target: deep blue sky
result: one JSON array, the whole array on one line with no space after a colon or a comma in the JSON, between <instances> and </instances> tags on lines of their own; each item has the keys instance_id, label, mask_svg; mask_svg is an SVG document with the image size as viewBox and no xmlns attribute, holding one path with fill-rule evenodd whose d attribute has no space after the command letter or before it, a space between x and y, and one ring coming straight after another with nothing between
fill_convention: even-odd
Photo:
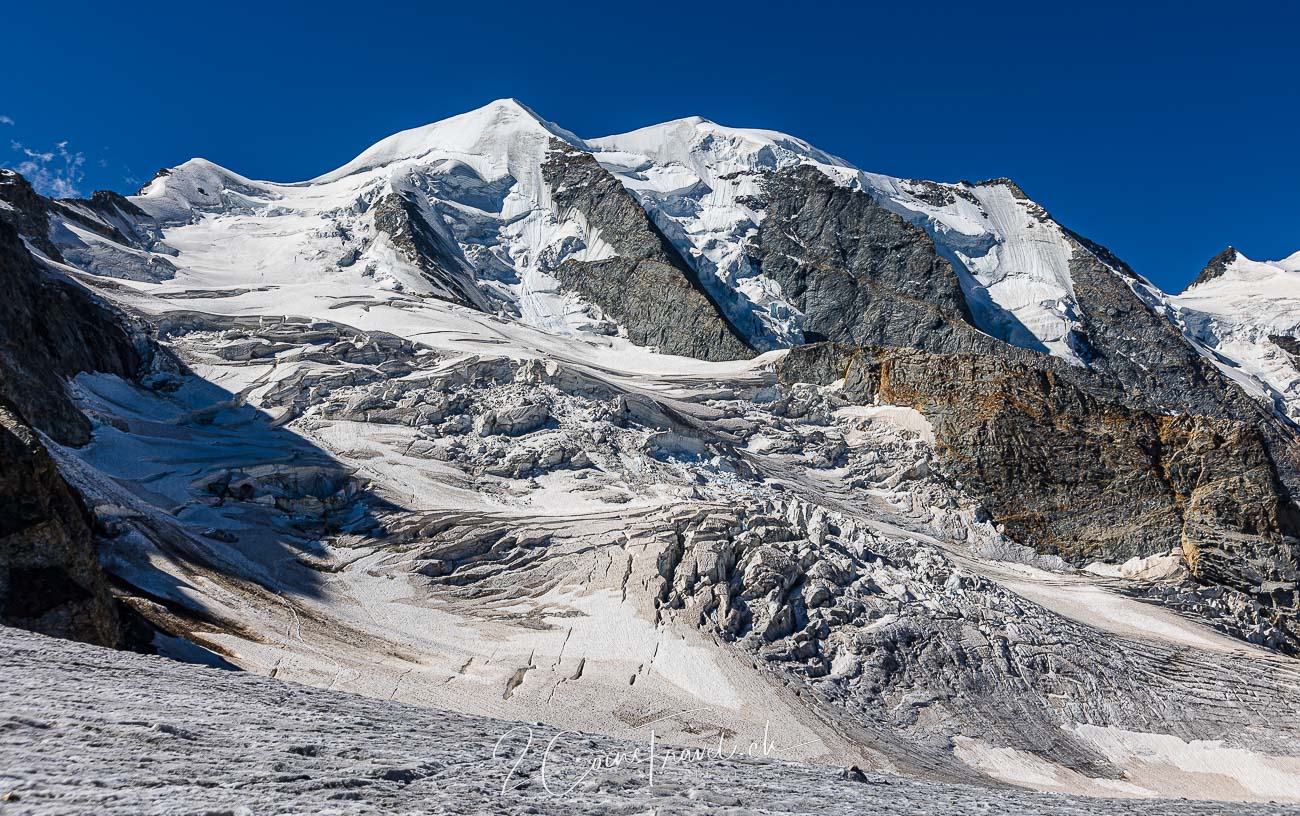
<instances>
[{"instance_id":1,"label":"deep blue sky","mask_svg":"<svg viewBox=\"0 0 1300 816\"><path fill-rule=\"evenodd\" d=\"M40 163L43 184L132 191L158 168L201 155L248 176L285 181L304 179L334 168L387 134L513 95L580 136L605 135L681 116L701 115L724 124L786 130L871 171L949 181L1010 175L1065 224L1107 245L1166 289L1180 289L1212 255L1230 242L1255 259L1284 257L1300 248L1300 58L1296 51L1300 13L1283 2L1187 3L924 2L858 3L556 2L358 3L127 3L14 1L0 14L5 34L0 54L0 163Z\"/></svg>"}]
</instances>

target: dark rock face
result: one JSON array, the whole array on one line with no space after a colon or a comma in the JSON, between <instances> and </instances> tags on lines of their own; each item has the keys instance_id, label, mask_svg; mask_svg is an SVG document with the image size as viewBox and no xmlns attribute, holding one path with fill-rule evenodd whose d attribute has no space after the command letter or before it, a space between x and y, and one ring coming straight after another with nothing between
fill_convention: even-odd
<instances>
[{"instance_id":1,"label":"dark rock face","mask_svg":"<svg viewBox=\"0 0 1300 816\"><path fill-rule=\"evenodd\" d=\"M580 212L586 220L617 253L617 257L596 261L566 260L553 272L563 285L595 305L625 329L630 340L639 345L657 347L661 352L711 360L732 360L752 357L755 353L706 292L697 275L623 186L588 154L556 140L542 170L558 209Z\"/></svg>"},{"instance_id":2,"label":"dark rock face","mask_svg":"<svg viewBox=\"0 0 1300 816\"><path fill-rule=\"evenodd\" d=\"M974 330L958 279L924 232L884 209L866 194L838 187L812 167L772 173L765 183L765 217L755 251L764 271L805 314L807 336L835 341L793 350L782 364L782 380L827 383L846 376L845 393L921 408L935 422L959 478L975 485L1013 536L1042 550L1073 557L1118 559L1165 550L1182 539L1184 505L1198 482L1175 483L1164 460L1189 446L1234 447L1237 462L1217 460L1230 473L1265 473L1248 491L1274 520L1268 524L1215 514L1228 529L1282 533L1277 517L1288 493L1276 480L1276 460L1284 476L1293 472L1293 434L1197 353L1165 315L1157 313L1134 289L1140 278L1104 248L1074 234L1071 271L1083 325L1077 341L1089 370L999 342ZM1234 584L1260 583L1253 573L1281 577L1298 561L1291 552L1235 571ZM1230 551L1251 561L1269 548L1256 545ZM1192 427L1171 424L1168 414L1181 415ZM889 356L884 363L861 347Z\"/></svg>"},{"instance_id":3,"label":"dark rock face","mask_svg":"<svg viewBox=\"0 0 1300 816\"><path fill-rule=\"evenodd\" d=\"M1188 285L1184 291L1198 285L1215 279L1223 275L1228 265L1236 259L1238 252L1234 247L1229 246L1212 258L1194 280Z\"/></svg>"},{"instance_id":4,"label":"dark rock face","mask_svg":"<svg viewBox=\"0 0 1300 816\"><path fill-rule=\"evenodd\" d=\"M52 259L61 261L62 257L58 249L49 238L49 223L46 200L37 193L23 176L13 171L0 168L0 202L8 204L8 208L0 207L0 221L9 225L17 232L27 237L35 246Z\"/></svg>"},{"instance_id":5,"label":"dark rock face","mask_svg":"<svg viewBox=\"0 0 1300 816\"><path fill-rule=\"evenodd\" d=\"M91 517L77 493L64 481L37 434L10 406L0 403L0 618L4 623L54 635L107 646L118 646L122 635L114 602L96 557Z\"/></svg>"},{"instance_id":6,"label":"dark rock face","mask_svg":"<svg viewBox=\"0 0 1300 816\"><path fill-rule=\"evenodd\" d=\"M77 284L45 274L23 245L13 227L0 221L0 280L4 281L5 297L0 300L0 396L10 401L31 424L65 444L82 444L89 439L89 423L67 397L64 379L84 371L98 371L128 377L137 376L152 356L149 338Z\"/></svg>"},{"instance_id":7,"label":"dark rock face","mask_svg":"<svg viewBox=\"0 0 1300 816\"><path fill-rule=\"evenodd\" d=\"M1104 249L1071 236L1075 241L1070 271L1081 313L1083 351L1090 369L1100 375L1097 387L1105 387L1105 381L1129 393L1131 399L1179 410L1206 412L1225 402L1229 388L1211 364L1196 352L1166 315L1155 313L1128 284L1137 278L1119 260L1106 261Z\"/></svg>"},{"instance_id":8,"label":"dark rock face","mask_svg":"<svg viewBox=\"0 0 1300 816\"><path fill-rule=\"evenodd\" d=\"M433 283L444 290L448 300L485 311L490 308L482 293L474 283L473 272L464 261L453 240L440 234L426 219L415 202L399 193L390 193L376 203L374 209L374 221L376 229L387 234L396 247Z\"/></svg>"},{"instance_id":9,"label":"dark rock face","mask_svg":"<svg viewBox=\"0 0 1300 816\"><path fill-rule=\"evenodd\" d=\"M1151 412L1187 414L1245 423L1257 430L1278 470L1286 491L1300 496L1300 454L1295 427L1266 406L1254 400L1188 343L1174 323L1143 300L1128 283L1138 278L1127 266L1101 247L1072 234L1077 243L1071 265L1075 294L1080 304L1090 372L1067 372L1082 388L1133 408Z\"/></svg>"},{"instance_id":10,"label":"dark rock face","mask_svg":"<svg viewBox=\"0 0 1300 816\"><path fill-rule=\"evenodd\" d=\"M820 344L793 349L781 365L781 380L826 383L844 378L843 394L850 399L918 408L933 423L946 471L980 499L1011 537L1042 552L1056 554L1081 565L1095 559L1114 561L1160 553L1181 545L1191 572L1201 580L1241 591L1287 615L1284 623L1293 645L1300 644L1300 630L1294 626L1296 568L1300 561L1300 519L1282 483L1264 434L1253 424L1229 418L1144 410L1090 386L1094 376L1064 367L1044 367L990 355L944 355L909 349L861 348Z\"/></svg>"},{"instance_id":11,"label":"dark rock face","mask_svg":"<svg viewBox=\"0 0 1300 816\"><path fill-rule=\"evenodd\" d=\"M1300 340L1294 337L1279 335L1270 335L1268 339L1286 353L1291 359L1293 364L1300 365Z\"/></svg>"},{"instance_id":12,"label":"dark rock face","mask_svg":"<svg viewBox=\"0 0 1300 816\"><path fill-rule=\"evenodd\" d=\"M91 518L77 492L62 479L37 430L63 444L80 445L89 440L91 425L69 398L65 380L79 373L94 371L136 378L152 363L155 348L146 332L74 282L46 272L21 243L19 228L38 248L48 229L48 207L58 206L34 194L19 175L7 175L0 182L23 208L3 210L10 218L0 220L0 275L6 296L0 300L0 617L5 623L83 641L115 646L122 641L122 627L97 558Z\"/></svg>"},{"instance_id":13,"label":"dark rock face","mask_svg":"<svg viewBox=\"0 0 1300 816\"><path fill-rule=\"evenodd\" d=\"M65 199L49 202L49 206L56 208L58 212L90 230L119 243L143 248L148 242L148 238L140 234L136 227L136 222L149 220L148 214L123 196L113 191L95 191L89 199Z\"/></svg>"},{"instance_id":14,"label":"dark rock face","mask_svg":"<svg viewBox=\"0 0 1300 816\"><path fill-rule=\"evenodd\" d=\"M924 231L881 206L869 194L840 187L814 167L797 167L767 175L762 200L754 203L766 212L751 254L763 274L779 284L785 297L805 315L803 330L808 341L827 340L858 345L891 345L952 352L990 347L989 338L976 331L957 276Z\"/></svg>"},{"instance_id":15,"label":"dark rock face","mask_svg":"<svg viewBox=\"0 0 1300 816\"><path fill-rule=\"evenodd\" d=\"M833 341L793 349L780 365L783 383L844 381L842 394L856 401L879 401L918 408L934 424L948 472L974 492L1013 539L1079 563L1151 555L1181 545L1192 573L1203 582L1229 587L1287 615L1288 639L1295 645L1296 576L1300 563L1300 523L1291 496L1300 494L1300 448L1294 428L1229 380L1185 339L1137 274L1107 249L1067 230L1073 251L1070 270L1082 324L1074 339L1086 369L993 339L975 330L958 279L926 234L881 207L868 195L837 186L812 167L770 173L760 205L766 214L753 252L765 273L804 314L807 339ZM1211 280L1236 256L1229 249L1206 268Z\"/></svg>"},{"instance_id":16,"label":"dark rock face","mask_svg":"<svg viewBox=\"0 0 1300 816\"><path fill-rule=\"evenodd\" d=\"M1193 348L1158 306L1140 296L1141 278L1107 249L1066 230L1073 249L1071 273L1082 325L1074 340L1089 369L1084 372L1047 355L1012 346L976 330L957 276L926 233L878 204L870 195L839 186L813 167L799 167L768 174L764 184L764 219L752 251L764 275L777 282L791 302L804 313L806 338L862 347L912 348L944 354L977 354L1062 377L1102 400L1152 412L1171 411L1246 422L1262 426L1272 452L1288 463L1291 434ZM1025 194L1006 178L981 183L1007 185L1021 199ZM953 194L948 188L934 187L934 195Z\"/></svg>"}]
</instances>

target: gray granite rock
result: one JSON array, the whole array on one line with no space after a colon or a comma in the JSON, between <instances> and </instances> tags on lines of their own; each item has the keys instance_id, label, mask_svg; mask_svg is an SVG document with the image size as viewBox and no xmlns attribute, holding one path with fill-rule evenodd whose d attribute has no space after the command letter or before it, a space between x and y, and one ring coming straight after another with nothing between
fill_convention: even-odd
<instances>
[{"instance_id":1,"label":"gray granite rock","mask_svg":"<svg viewBox=\"0 0 1300 816\"><path fill-rule=\"evenodd\" d=\"M373 208L375 229L385 234L405 257L422 272L429 281L439 288L446 299L482 310L489 310L488 301L475 284L472 268L464 260L459 248L451 237L442 234L425 214L411 194L392 192L380 198Z\"/></svg>"},{"instance_id":2,"label":"gray granite rock","mask_svg":"<svg viewBox=\"0 0 1300 816\"><path fill-rule=\"evenodd\" d=\"M89 424L67 397L64 379L84 371L100 371L130 378L142 373L154 358L154 346L141 325L129 319L67 278L46 272L27 251L13 226L0 220L0 280L4 282L5 297L0 299L0 396L10 401L26 420L63 443L80 444L88 440Z\"/></svg>"},{"instance_id":3,"label":"gray granite rock","mask_svg":"<svg viewBox=\"0 0 1300 816\"><path fill-rule=\"evenodd\" d=\"M924 231L883 207L865 192L838 186L816 168L803 166L768 174L763 183L763 196L753 204L766 212L751 252L762 274L779 284L785 297L804 314L803 335L810 342L826 340L861 345L905 346L941 351L971 350L990 347L989 338L975 330L956 274Z\"/></svg>"},{"instance_id":4,"label":"gray granite rock","mask_svg":"<svg viewBox=\"0 0 1300 816\"><path fill-rule=\"evenodd\" d=\"M1229 246L1209 260L1206 265L1193 281L1186 287L1184 291L1222 276L1226 270L1227 266L1239 255L1237 251L1233 246Z\"/></svg>"},{"instance_id":5,"label":"gray granite rock","mask_svg":"<svg viewBox=\"0 0 1300 816\"><path fill-rule=\"evenodd\" d=\"M915 407L933 424L945 471L979 498L1009 535L1043 553L1059 555L1081 565L1093 560L1120 561L1182 547L1192 574L1206 583L1227 585L1284 614L1277 624L1289 651L1300 649L1300 630L1296 628L1294 592L1300 523L1263 434L1254 425L1233 419L1145 410L1089 386L1096 376L1068 367L1057 369L989 355L943 355L912 349L860 348L820 344L793 349L780 366L782 381L844 382L841 394L855 401Z\"/></svg>"},{"instance_id":6,"label":"gray granite rock","mask_svg":"<svg viewBox=\"0 0 1300 816\"><path fill-rule=\"evenodd\" d=\"M660 231L630 193L589 154L554 139L551 154L541 168L558 209L577 211L618 255L598 261L564 260L554 272L563 285L599 308L622 327L633 342L668 353L710 360L744 359L755 353L702 286L696 273Z\"/></svg>"},{"instance_id":7,"label":"gray granite rock","mask_svg":"<svg viewBox=\"0 0 1300 816\"><path fill-rule=\"evenodd\" d=\"M8 405L0 400L0 621L52 635L113 647L122 643L122 633L116 607L97 559L92 517L77 493L64 480L37 433Z\"/></svg>"}]
</instances>

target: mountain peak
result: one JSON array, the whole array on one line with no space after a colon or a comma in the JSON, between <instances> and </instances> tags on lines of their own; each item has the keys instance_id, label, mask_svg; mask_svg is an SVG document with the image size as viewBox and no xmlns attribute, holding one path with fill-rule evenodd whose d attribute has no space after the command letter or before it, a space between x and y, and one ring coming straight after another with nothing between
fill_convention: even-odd
<instances>
[{"instance_id":1,"label":"mountain peak","mask_svg":"<svg viewBox=\"0 0 1300 816\"><path fill-rule=\"evenodd\" d=\"M741 162L773 166L783 160L776 157L779 152L789 164L807 161L834 167L852 167L849 163L816 148L804 140L776 131L726 126L700 116L688 116L618 134L587 140L587 144L600 150L639 154L663 161L679 161L691 154L713 153L718 157L724 156Z\"/></svg>"},{"instance_id":2,"label":"mountain peak","mask_svg":"<svg viewBox=\"0 0 1300 816\"><path fill-rule=\"evenodd\" d=\"M1264 281L1280 281L1279 275L1300 273L1300 251L1280 260L1262 261L1252 260L1230 245L1209 261L1206 266L1197 277L1183 292L1188 292L1195 288L1217 281L1239 284Z\"/></svg>"},{"instance_id":3,"label":"mountain peak","mask_svg":"<svg viewBox=\"0 0 1300 816\"><path fill-rule=\"evenodd\" d=\"M542 118L531 108L514 98L502 98L470 111L422 126L398 132L376 143L345 165L312 181L319 182L334 181L347 176L406 160L417 159L436 151L460 156L481 156L499 163L509 163L509 153L522 142L547 143L553 137L582 147L583 143L577 136Z\"/></svg>"},{"instance_id":4,"label":"mountain peak","mask_svg":"<svg viewBox=\"0 0 1300 816\"><path fill-rule=\"evenodd\" d=\"M505 97L494 100L478 109L478 111L491 110L525 115L544 125L550 123L545 120L533 109L515 97Z\"/></svg>"},{"instance_id":5,"label":"mountain peak","mask_svg":"<svg viewBox=\"0 0 1300 816\"><path fill-rule=\"evenodd\" d=\"M1240 254L1233 246L1229 245L1210 260L1198 275L1184 290L1185 292L1193 288L1221 277L1234 262L1239 258Z\"/></svg>"}]
</instances>

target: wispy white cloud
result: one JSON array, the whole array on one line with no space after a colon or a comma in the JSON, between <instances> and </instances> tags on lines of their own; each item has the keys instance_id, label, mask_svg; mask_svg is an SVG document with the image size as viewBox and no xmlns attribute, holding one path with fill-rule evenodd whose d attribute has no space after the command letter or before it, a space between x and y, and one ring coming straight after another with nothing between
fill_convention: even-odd
<instances>
[{"instance_id":1,"label":"wispy white cloud","mask_svg":"<svg viewBox=\"0 0 1300 816\"><path fill-rule=\"evenodd\" d=\"M69 151L67 141L58 142L53 150L34 150L16 141L11 141L11 148L25 157L12 168L26 177L37 191L45 195L55 197L75 197L81 194L78 184L84 179L85 153Z\"/></svg>"},{"instance_id":2,"label":"wispy white cloud","mask_svg":"<svg viewBox=\"0 0 1300 816\"><path fill-rule=\"evenodd\" d=\"M14 120L10 117L6 115L0 115L0 124L13 125L15 124Z\"/></svg>"}]
</instances>

